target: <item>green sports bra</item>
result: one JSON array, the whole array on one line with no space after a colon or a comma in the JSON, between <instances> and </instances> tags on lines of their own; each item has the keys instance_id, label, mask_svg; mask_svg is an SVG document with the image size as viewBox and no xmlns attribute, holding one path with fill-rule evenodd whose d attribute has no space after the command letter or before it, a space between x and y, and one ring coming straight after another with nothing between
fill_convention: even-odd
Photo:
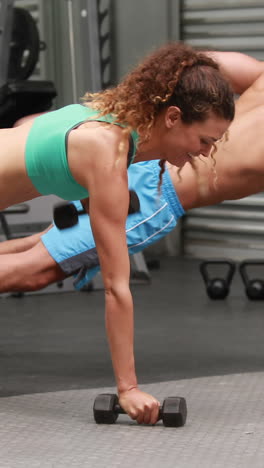
<instances>
[{"instance_id":1,"label":"green sports bra","mask_svg":"<svg viewBox=\"0 0 264 468\"><path fill-rule=\"evenodd\" d=\"M67 157L67 141L69 132L80 125L87 120L107 122L112 123L114 118L111 114L98 117L98 111L80 104L73 104L51 112L41 115L35 119L29 133L26 144L25 153L25 161L27 173L31 181L38 192L43 195L54 194L66 200L78 200L88 197L88 192L84 187L77 183L73 177L69 168ZM128 156L128 166L132 163L135 156L138 138L138 134L134 130L130 136L130 140Z\"/></svg>"}]
</instances>

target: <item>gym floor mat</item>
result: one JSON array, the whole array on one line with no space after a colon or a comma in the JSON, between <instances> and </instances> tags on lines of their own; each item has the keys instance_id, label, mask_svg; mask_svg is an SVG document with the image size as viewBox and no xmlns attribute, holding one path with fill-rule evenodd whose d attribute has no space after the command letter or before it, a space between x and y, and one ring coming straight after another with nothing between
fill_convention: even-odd
<instances>
[{"instance_id":1,"label":"gym floor mat","mask_svg":"<svg viewBox=\"0 0 264 468\"><path fill-rule=\"evenodd\" d=\"M160 421L155 427L141 426L121 414L114 425L96 425L93 419L92 407L95 396L103 391L114 391L110 388L72 390L31 395L8 397L0 399L1 428L0 437L1 468L107 468L114 468L123 466L143 468L239 468L263 468L264 452L263 438L264 432L264 403L263 399L264 373L255 373L181 380L144 385L143 389L154 394L161 399L166 395L184 394L187 399L188 413L186 425L181 428L165 428Z\"/></svg>"},{"instance_id":2,"label":"gym floor mat","mask_svg":"<svg viewBox=\"0 0 264 468\"><path fill-rule=\"evenodd\" d=\"M212 301L207 297L197 261L170 258L161 260L161 270L152 270L152 284L132 286L135 308L135 348L138 378L141 387L162 400L168 396L182 396L186 398L188 409L186 426L179 428L165 428L160 421L155 427L140 426L121 414L113 427L94 424L92 407L95 396L107 390L116 392L104 327L104 298L102 292L49 294L28 296L20 298L2 298L0 302L0 468L117 468L124 465L129 468L263 468L264 408L263 392L264 384L264 321L263 302L255 302L247 300L241 280L236 273L228 298L223 301Z\"/></svg>"}]
</instances>

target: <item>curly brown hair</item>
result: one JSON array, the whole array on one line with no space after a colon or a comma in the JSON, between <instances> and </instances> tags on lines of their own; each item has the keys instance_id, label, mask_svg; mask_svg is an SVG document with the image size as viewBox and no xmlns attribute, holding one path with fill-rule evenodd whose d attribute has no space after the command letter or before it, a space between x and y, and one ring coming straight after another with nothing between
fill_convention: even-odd
<instances>
[{"instance_id":1,"label":"curly brown hair","mask_svg":"<svg viewBox=\"0 0 264 468\"><path fill-rule=\"evenodd\" d=\"M139 133L141 140L148 139L150 130L154 124L156 117L163 108L173 105L181 109L183 123L190 124L195 121L205 121L211 112L227 120L232 121L234 117L234 99L232 90L228 82L220 72L218 64L203 52L196 50L190 46L180 42L172 42L158 49L147 57L115 87L94 94L88 93L83 97L85 104L98 110L100 115L113 114L116 122L123 124Z\"/></svg>"},{"instance_id":2,"label":"curly brown hair","mask_svg":"<svg viewBox=\"0 0 264 468\"><path fill-rule=\"evenodd\" d=\"M234 117L235 110L234 101L234 94L228 81L220 71L217 63L203 52L195 49L190 46L180 42L171 42L161 47L148 56L115 87L94 94L86 93L83 99L85 104L97 110L100 115L113 114L115 122L125 126L123 130L123 139L134 129L139 135L139 142L149 140L151 130L159 113L165 108L171 106L176 106L180 108L182 121L188 125L198 121L203 122L213 113L217 116L231 122ZM161 168L159 186L159 190L162 182L162 175L165 169L165 162L160 162Z\"/></svg>"}]
</instances>

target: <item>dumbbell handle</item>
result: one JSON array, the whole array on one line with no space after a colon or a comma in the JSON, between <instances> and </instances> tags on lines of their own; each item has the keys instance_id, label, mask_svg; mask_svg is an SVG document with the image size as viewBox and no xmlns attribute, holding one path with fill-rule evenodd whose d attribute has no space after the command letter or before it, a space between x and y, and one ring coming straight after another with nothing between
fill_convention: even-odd
<instances>
[{"instance_id":1,"label":"dumbbell handle","mask_svg":"<svg viewBox=\"0 0 264 468\"><path fill-rule=\"evenodd\" d=\"M79 215L87 214L87 211L85 209L81 209L79 210L78 208L77 212L79 217Z\"/></svg>"},{"instance_id":2,"label":"dumbbell handle","mask_svg":"<svg viewBox=\"0 0 264 468\"><path fill-rule=\"evenodd\" d=\"M173 398L166 398L163 403L159 409L158 420L162 420L165 426L174 427L180 427L184 425L186 421L187 414L187 410L186 401L183 397L172 397ZM127 414L119 404L118 402L114 407L114 414ZM173 407L175 404L175 398L176 398L178 404L178 408L179 412L175 413L173 409L168 407L170 407L169 403L170 399L173 403Z\"/></svg>"},{"instance_id":3,"label":"dumbbell handle","mask_svg":"<svg viewBox=\"0 0 264 468\"><path fill-rule=\"evenodd\" d=\"M114 408L114 412L118 414L124 414L128 415L127 414L123 408L118 404L116 404ZM161 407L160 406L158 420L161 420L163 415Z\"/></svg>"}]
</instances>

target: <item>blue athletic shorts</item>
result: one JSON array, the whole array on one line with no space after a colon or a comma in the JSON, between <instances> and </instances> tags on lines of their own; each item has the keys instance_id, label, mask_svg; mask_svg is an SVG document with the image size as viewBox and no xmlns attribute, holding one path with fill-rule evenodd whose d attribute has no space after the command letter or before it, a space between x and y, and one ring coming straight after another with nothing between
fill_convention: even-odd
<instances>
[{"instance_id":1,"label":"blue athletic shorts","mask_svg":"<svg viewBox=\"0 0 264 468\"><path fill-rule=\"evenodd\" d=\"M132 164L128 169L129 181L129 188L136 192L140 201L140 212L128 215L126 225L127 241L129 254L137 253L168 234L176 225L178 220L185 212L179 201L167 170L163 175L162 191L159 195L158 187L160 167L157 160ZM41 239L49 253L67 276L75 275L74 287L79 290L88 283L100 269L98 257L88 215L84 214L79 216L79 223L73 227L62 230L52 227ZM75 201L76 208L82 209L81 201Z\"/></svg>"}]
</instances>

